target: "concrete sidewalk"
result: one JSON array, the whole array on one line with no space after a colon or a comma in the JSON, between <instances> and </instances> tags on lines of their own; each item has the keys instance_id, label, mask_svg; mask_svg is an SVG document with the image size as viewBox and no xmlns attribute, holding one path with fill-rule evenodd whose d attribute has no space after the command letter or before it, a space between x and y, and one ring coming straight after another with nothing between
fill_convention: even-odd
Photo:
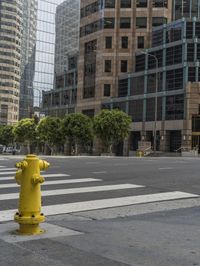
<instances>
[{"instance_id":1,"label":"concrete sidewalk","mask_svg":"<svg viewBox=\"0 0 200 266\"><path fill-rule=\"evenodd\" d=\"M38 265L87 266L119 266L132 265L137 266L141 265L146 266L194 266L200 265L200 229L199 231L200 218L199 207L189 207L178 209L177 208L165 211L159 211L158 203L149 205L141 205L143 212L133 214L133 206L131 206L125 211L124 207L124 217L119 217L123 210L116 208L99 211L86 212L52 217L47 217L47 222L40 226L46 229L46 234L35 236L16 236L13 232L19 226L12 222L0 224L0 265L4 266L11 265L24 265L34 266ZM150 206L151 212L147 212Z\"/></svg>"}]
</instances>

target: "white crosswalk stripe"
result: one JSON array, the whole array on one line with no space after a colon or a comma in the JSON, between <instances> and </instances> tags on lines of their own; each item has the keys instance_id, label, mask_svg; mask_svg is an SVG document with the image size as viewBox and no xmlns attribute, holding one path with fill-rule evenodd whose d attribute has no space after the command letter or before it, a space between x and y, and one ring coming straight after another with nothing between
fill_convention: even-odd
<instances>
[{"instance_id":1,"label":"white crosswalk stripe","mask_svg":"<svg viewBox=\"0 0 200 266\"><path fill-rule=\"evenodd\" d=\"M111 185L88 187L74 188L68 189L64 189L48 190L42 191L42 196L54 196L71 194L80 193L94 192L107 191L111 191L123 189L137 188L142 186L135 185L129 184L124 184L120 185ZM8 194L1 194L0 196L0 200L18 199L19 195L19 193L10 193Z\"/></svg>"},{"instance_id":2,"label":"white crosswalk stripe","mask_svg":"<svg viewBox=\"0 0 200 266\"><path fill-rule=\"evenodd\" d=\"M81 178L79 179L60 180L50 181L44 181L46 182L41 184L43 185L52 185L69 184L78 183L93 182L97 182L102 181L101 179L87 178ZM7 184L0 184L0 189L3 188L10 188L19 187L19 185L15 183L11 183ZM13 178L12 178L13 180L15 179Z\"/></svg>"},{"instance_id":3,"label":"white crosswalk stripe","mask_svg":"<svg viewBox=\"0 0 200 266\"><path fill-rule=\"evenodd\" d=\"M73 203L61 204L52 205L43 207L42 210L45 214L46 215L54 215L71 213L85 211L101 209L114 207L134 205L137 204L154 202L167 200L182 199L196 197L198 197L198 195L187 193L176 191L174 192L166 192L147 195L134 196L130 197L114 198L97 200L89 201L77 202ZM13 210L9 210L1 211L0 214L0 222L3 222L13 220L14 213L18 210L14 209Z\"/></svg>"},{"instance_id":4,"label":"white crosswalk stripe","mask_svg":"<svg viewBox=\"0 0 200 266\"><path fill-rule=\"evenodd\" d=\"M43 174L41 175L45 178L52 177L67 177L71 176L67 174L63 174L57 173L59 174ZM14 180L14 175L10 176L4 177L0 177L0 181L13 180ZM16 173L15 171L14 173Z\"/></svg>"},{"instance_id":5,"label":"white crosswalk stripe","mask_svg":"<svg viewBox=\"0 0 200 266\"><path fill-rule=\"evenodd\" d=\"M48 180L43 183L43 186L51 186L46 188L46 190L42 190L43 199L49 198L51 204L53 198L53 205L42 206L42 211L47 215L65 214L69 213L108 208L132 205L146 203L164 201L199 197L199 195L178 191L157 193L149 194L149 192L145 186L130 183L116 184L107 183L105 180L93 178L66 178L71 175L60 173L55 174L51 173L49 174L41 174L45 177L53 178L53 180ZM19 187L16 183L14 177L15 172L12 172L13 169L4 167L4 169L0 169L0 187L0 196L1 206L5 206L8 202L11 204L9 208L12 208L8 210L4 208L0 213L0 222L3 222L13 220L13 216L16 211L14 208L17 205L12 205L13 204L10 200L19 199L19 193L9 191L10 188L15 188ZM61 195L73 195L79 194L82 195L81 199L77 202L68 202L70 199ZM61 185L60 189L56 188L55 190L53 185ZM129 191L129 196L124 196L124 192ZM7 184L3 182L8 180L12 180L12 182ZM71 188L66 188L66 184L70 184ZM92 182L99 182L96 184L91 186ZM96 192L100 193L97 200ZM54 204L54 196L56 196L56 200ZM4 194L3 189L7 189ZM2 173L6 174L5 178ZM101 182L104 182L103 186ZM138 195L139 193L143 195ZM137 194L135 194L137 190Z\"/></svg>"}]
</instances>

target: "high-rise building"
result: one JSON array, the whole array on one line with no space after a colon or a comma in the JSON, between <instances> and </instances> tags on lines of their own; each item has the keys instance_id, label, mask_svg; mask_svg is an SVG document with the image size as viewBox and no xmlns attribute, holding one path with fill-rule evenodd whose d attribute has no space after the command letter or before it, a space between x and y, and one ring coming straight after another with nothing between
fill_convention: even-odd
<instances>
[{"instance_id":1,"label":"high-rise building","mask_svg":"<svg viewBox=\"0 0 200 266\"><path fill-rule=\"evenodd\" d=\"M19 118L31 117L33 112L33 83L35 71L35 61L36 39L37 13L37 0L22 0L23 4L23 10L22 8L23 13L22 30L21 57L21 72L20 95L20 101Z\"/></svg>"},{"instance_id":2,"label":"high-rise building","mask_svg":"<svg viewBox=\"0 0 200 266\"><path fill-rule=\"evenodd\" d=\"M55 23L56 32L55 51L55 56L54 89L43 93L43 108L46 114L56 116L62 117L67 113L75 111L75 107L77 86L77 62L78 58L79 36L79 0L67 0L57 6L56 12Z\"/></svg>"},{"instance_id":3,"label":"high-rise building","mask_svg":"<svg viewBox=\"0 0 200 266\"><path fill-rule=\"evenodd\" d=\"M101 103L106 99L111 99L117 96L118 86L118 75L125 74L134 71L135 59L133 55L139 49L150 47L151 43L151 35L153 27L164 24L171 21L172 13L172 1L160 0L140 0L136 1L130 0L95 0L93 1L81 1L80 38L80 49L78 71L77 111L89 112L89 114L98 112L101 108Z\"/></svg>"},{"instance_id":4,"label":"high-rise building","mask_svg":"<svg viewBox=\"0 0 200 266\"><path fill-rule=\"evenodd\" d=\"M22 2L19 0L14 1L4 0L0 0L0 124L13 124L17 122L19 117L19 104L20 82L21 68L20 70L21 60L21 53L22 31Z\"/></svg>"}]
</instances>

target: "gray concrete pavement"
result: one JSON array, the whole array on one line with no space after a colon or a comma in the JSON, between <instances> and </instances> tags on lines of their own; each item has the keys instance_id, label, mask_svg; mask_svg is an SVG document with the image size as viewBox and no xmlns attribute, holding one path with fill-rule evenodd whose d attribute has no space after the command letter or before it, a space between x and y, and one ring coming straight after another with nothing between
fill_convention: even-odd
<instances>
[{"instance_id":1,"label":"gray concrete pavement","mask_svg":"<svg viewBox=\"0 0 200 266\"><path fill-rule=\"evenodd\" d=\"M199 208L200 204L200 187L199 158L122 158L84 157L80 158L50 157L44 157L51 162L51 168L44 174L53 174L60 173L70 175L66 177L49 176L46 181L83 179L88 178L101 179L101 181L42 186L44 191L66 189L99 187L132 184L144 186L136 189L132 188L106 191L68 194L43 197L44 206L79 203L80 209L84 202L93 202L97 200L103 200L116 199L117 205L120 200L128 197L149 196L161 193L173 193L177 191L184 193L190 193L185 199L181 198L164 200L160 198L154 202L145 202L141 204L128 205L99 209L93 209L85 211L75 211L71 213L51 216L47 216L47 224L42 225L48 229L45 236L20 239L13 233L15 226L11 220L0 221L0 265L56 265L79 266L121 266L130 265L137 266L141 265L148 266L190 266L200 265L200 232L199 228L200 220ZM5 175L0 175L0 195L18 193L18 187L1 188L1 184L14 184L13 180L9 178L9 170L5 171ZM15 162L19 161L21 157L9 156L2 156L0 160L0 169L1 173L7 168L12 168ZM0 218L5 210L9 211L17 207L17 203L15 199L0 200Z\"/></svg>"}]
</instances>

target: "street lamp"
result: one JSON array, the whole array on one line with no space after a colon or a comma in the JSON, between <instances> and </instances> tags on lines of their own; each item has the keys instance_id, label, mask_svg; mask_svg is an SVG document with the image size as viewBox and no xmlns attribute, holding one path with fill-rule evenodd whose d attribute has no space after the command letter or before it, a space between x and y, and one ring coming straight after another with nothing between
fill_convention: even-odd
<instances>
[{"instance_id":1,"label":"street lamp","mask_svg":"<svg viewBox=\"0 0 200 266\"><path fill-rule=\"evenodd\" d=\"M156 63L156 79L155 96L155 105L154 122L154 126L153 133L154 137L153 146L154 154L156 151L156 145L157 129L157 107L158 103L157 105L158 99L157 100L158 84L158 59L155 55L151 54L146 51L140 51L140 53L145 54L145 55L153 57Z\"/></svg>"}]
</instances>

